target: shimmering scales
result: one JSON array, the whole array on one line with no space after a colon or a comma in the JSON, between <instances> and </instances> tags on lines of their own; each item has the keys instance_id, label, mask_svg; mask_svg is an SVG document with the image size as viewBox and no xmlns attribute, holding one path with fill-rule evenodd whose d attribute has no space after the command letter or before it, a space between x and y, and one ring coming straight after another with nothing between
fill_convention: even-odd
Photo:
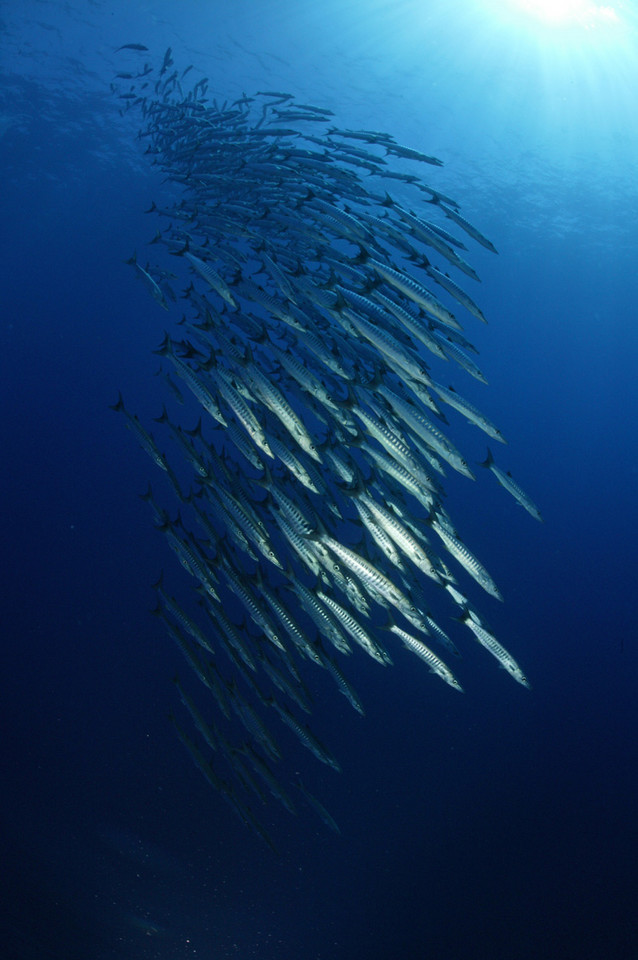
<instances>
[{"instance_id":1,"label":"shimmering scales","mask_svg":"<svg viewBox=\"0 0 638 960\"><path fill-rule=\"evenodd\" d=\"M381 668L414 654L424 662L423 685L440 679L459 692L462 662L457 658L454 674L430 644L447 656L460 652L441 624L467 638L468 631L445 622L455 616L519 683L528 683L515 660L485 628L472 595L502 597L497 585L455 529L443 485L448 472L474 479L453 429L466 418L494 439L504 439L489 418L457 393L450 377L486 379L468 353L478 353L461 330L486 318L460 281L479 277L460 253L471 240L492 251L493 245L462 216L453 200L419 178L441 162L380 132L340 129L322 107L295 103L292 93L265 91L222 104L208 98L205 79L187 89L168 52L144 96L117 95L143 116L140 138L151 161L178 190L175 204L147 211L159 220L153 250L163 249L165 265L130 263L164 310L181 303L158 351L180 387L163 372L170 394L152 435L120 399L114 404L179 501L177 513L159 505L150 488L145 497L168 544L193 579L198 602L181 603L159 582L157 610L193 674L191 691L179 681L179 696L196 743L175 719L175 729L196 765L245 823L273 846L252 809L273 797L294 814L299 791L330 829L339 830L331 815L294 775L300 745L336 772L340 762L313 721L315 666L342 696L330 708L365 713L366 689L355 689L357 666L367 654ZM538 509L489 454L483 465L535 517ZM391 169L396 159L414 162L414 174ZM386 191L399 182L401 203Z\"/></svg>"}]
</instances>

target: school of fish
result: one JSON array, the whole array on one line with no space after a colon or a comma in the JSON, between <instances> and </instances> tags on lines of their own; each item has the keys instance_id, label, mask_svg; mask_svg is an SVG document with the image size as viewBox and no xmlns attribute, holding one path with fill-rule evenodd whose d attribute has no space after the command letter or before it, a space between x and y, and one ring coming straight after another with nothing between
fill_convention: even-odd
<instances>
[{"instance_id":1,"label":"school of fish","mask_svg":"<svg viewBox=\"0 0 638 960\"><path fill-rule=\"evenodd\" d=\"M449 436L448 411L459 413L493 441L505 442L497 427L449 384L453 368L486 383L463 327L486 318L464 286L479 279L465 257L467 241L497 251L461 214L457 204L421 178L421 171L441 166L440 160L395 142L389 134L334 126L331 110L298 102L290 93L266 90L221 105L207 98L207 80L200 80L185 92L186 70L178 74L169 49L160 68L117 75L134 83L118 97L141 110L146 153L180 193L174 203L150 210L161 220L155 239L182 269L186 314L157 349L171 402L200 412L195 427L186 430L166 408L158 419L161 441L119 400L114 406L167 479L180 505L173 515L146 492L158 528L194 582L201 617L197 621L159 581L156 611L199 682L195 694L176 678L183 717L171 716L177 733L200 771L247 824L273 845L254 810L272 796L292 813L301 797L333 831L339 829L329 812L297 777L287 784L276 771L295 738L322 763L338 771L339 761L308 725L313 703L307 662L328 673L355 710L363 715L363 704L346 673L357 674L357 658L369 656L381 666L390 665L403 646L455 692L463 689L449 664L460 657L446 621L454 616L516 682L530 686L520 665L485 625L484 617L465 594L470 577L493 598L502 599L498 586L453 525L443 487L446 470L474 479L467 461ZM177 300L173 272L129 260L163 309ZM542 520L538 508L489 451L482 465L534 517ZM389 192L393 183L414 197L399 203Z\"/></svg>"}]
</instances>

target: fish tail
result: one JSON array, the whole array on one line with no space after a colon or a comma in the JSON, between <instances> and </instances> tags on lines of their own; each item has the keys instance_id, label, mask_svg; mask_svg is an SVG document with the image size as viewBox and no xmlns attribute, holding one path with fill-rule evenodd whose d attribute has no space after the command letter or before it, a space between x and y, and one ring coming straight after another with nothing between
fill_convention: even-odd
<instances>
[{"instance_id":1,"label":"fish tail","mask_svg":"<svg viewBox=\"0 0 638 960\"><path fill-rule=\"evenodd\" d=\"M189 436L198 438L202 440L202 421L200 416L197 425L192 430L184 429L184 433L188 434Z\"/></svg>"},{"instance_id":2,"label":"fish tail","mask_svg":"<svg viewBox=\"0 0 638 960\"><path fill-rule=\"evenodd\" d=\"M156 354L162 356L171 356L173 352L171 341L168 333L166 331L165 334L164 339L158 349L153 352Z\"/></svg>"},{"instance_id":3,"label":"fish tail","mask_svg":"<svg viewBox=\"0 0 638 960\"><path fill-rule=\"evenodd\" d=\"M487 456L486 460L481 462L477 462L479 466L489 469L494 462L494 458L489 447L487 447Z\"/></svg>"},{"instance_id":4,"label":"fish tail","mask_svg":"<svg viewBox=\"0 0 638 960\"><path fill-rule=\"evenodd\" d=\"M163 405L162 413L158 418L153 418L154 422L160 423L161 424L169 422L169 416L165 405Z\"/></svg>"},{"instance_id":5,"label":"fish tail","mask_svg":"<svg viewBox=\"0 0 638 960\"><path fill-rule=\"evenodd\" d=\"M118 398L117 402L113 405L109 405L109 409L111 409L117 412L124 411L124 404L121 392L118 393Z\"/></svg>"}]
</instances>

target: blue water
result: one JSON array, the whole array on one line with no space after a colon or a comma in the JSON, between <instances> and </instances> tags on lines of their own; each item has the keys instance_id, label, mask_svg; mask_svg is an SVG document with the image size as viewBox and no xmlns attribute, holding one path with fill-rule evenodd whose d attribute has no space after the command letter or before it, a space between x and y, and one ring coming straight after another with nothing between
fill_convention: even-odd
<instances>
[{"instance_id":1,"label":"blue water","mask_svg":"<svg viewBox=\"0 0 638 960\"><path fill-rule=\"evenodd\" d=\"M615 4L615 20L590 3L585 23L551 26L505 3L436 0L313 4L280 0L47 3L14 1L2 5L0 116L2 315L0 323L3 518L1 595L3 768L0 956L15 960L133 960L191 958L474 960L621 960L638 957L637 887L636 552L638 459L636 226L638 214L634 93L638 81L635 10ZM121 115L108 85L116 72L160 59L169 44L178 65L210 79L210 94L223 100L260 89L282 89L334 111L340 126L381 130L446 162L430 176L497 245L499 257L475 247L469 257L483 279L478 300L491 323L473 333L490 386L462 382L466 395L486 411L510 440L500 458L543 510L545 525L537 524L482 472L475 485L449 480L455 522L501 587L506 603L489 605L489 624L526 668L532 691L514 684L481 649L464 642L463 697L434 681L406 657L384 672L360 656L353 681L367 708L362 721L333 690L318 707L318 728L342 761L341 776L300 755L298 769L342 827L337 838L307 811L295 818L273 807L262 814L280 857L247 831L191 764L167 722L181 657L152 616L154 582L163 568L177 591L188 584L138 496L157 471L111 410L119 389L144 422L159 414L166 395L152 351L180 312L163 313L124 261L135 251L145 260L155 226L143 212L168 191L136 142L137 114ZM484 441L474 428L462 431L471 460L484 459ZM112 52L130 41L145 43L150 53Z\"/></svg>"}]
</instances>

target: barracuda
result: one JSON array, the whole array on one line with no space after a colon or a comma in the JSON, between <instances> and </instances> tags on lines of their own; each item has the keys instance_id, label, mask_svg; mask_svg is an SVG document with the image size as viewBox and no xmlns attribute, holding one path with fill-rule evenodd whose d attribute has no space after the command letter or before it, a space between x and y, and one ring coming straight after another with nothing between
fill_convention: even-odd
<instances>
[{"instance_id":1,"label":"barracuda","mask_svg":"<svg viewBox=\"0 0 638 960\"><path fill-rule=\"evenodd\" d=\"M337 771L340 765L307 724L318 699L331 696L327 676L360 714L363 705L351 682L364 654L381 667L392 663L386 648L395 636L454 690L462 689L454 674L415 632L457 656L460 651L443 616L460 612L464 628L521 684L529 685L518 664L486 628L445 563L448 552L491 597L503 599L492 578L457 534L452 517L466 478L474 477L457 445L458 420L443 413L451 407L496 440L503 438L491 422L456 392L456 376L487 380L473 358L479 353L461 326L486 320L480 307L456 281L460 274L479 279L461 253L468 238L495 249L438 187L422 181L419 168L441 162L378 131L341 129L326 122L332 111L297 103L292 94L268 91L221 104L208 98L206 78L186 90L168 50L154 86L114 88L128 108L140 110L149 155L173 189L174 200L146 212L159 219L152 250L171 258L179 277L156 264L135 267L157 301L172 310L177 301L170 288L183 281L183 313L158 350L190 392L189 397L165 381L172 395L157 422L158 443L137 417L116 403L136 439L166 477L166 494L179 502L177 518L150 493L144 495L164 540L190 575L196 593L189 608L159 586L157 612L195 679L193 694L180 679L179 698L200 746L172 721L192 761L246 825L273 847L252 808L271 798L293 813L289 772L299 765L291 744L278 744L268 728L275 713L309 752ZM540 519L539 511L510 475L497 468L490 452L483 464L528 512ZM326 809L293 779L293 784L330 829L339 829ZM172 400L184 407L183 418L207 412L190 431L173 420ZM448 465L465 479L450 476L449 500L444 487ZM397 185L401 203L384 190ZM306 672L322 678L314 687Z\"/></svg>"},{"instance_id":2,"label":"barracuda","mask_svg":"<svg viewBox=\"0 0 638 960\"><path fill-rule=\"evenodd\" d=\"M421 658L428 666L430 670L459 692L463 692L463 689L456 679L454 675L444 662L437 657L429 647L421 641L395 625L388 628L399 637L403 642L405 647Z\"/></svg>"},{"instance_id":3,"label":"barracuda","mask_svg":"<svg viewBox=\"0 0 638 960\"><path fill-rule=\"evenodd\" d=\"M502 471L494 462L493 455L488 447L486 460L479 464L483 467L490 470L496 477L501 486L509 492L520 505L532 516L539 521L544 522L542 516L537 506L512 477L510 473Z\"/></svg>"}]
</instances>

